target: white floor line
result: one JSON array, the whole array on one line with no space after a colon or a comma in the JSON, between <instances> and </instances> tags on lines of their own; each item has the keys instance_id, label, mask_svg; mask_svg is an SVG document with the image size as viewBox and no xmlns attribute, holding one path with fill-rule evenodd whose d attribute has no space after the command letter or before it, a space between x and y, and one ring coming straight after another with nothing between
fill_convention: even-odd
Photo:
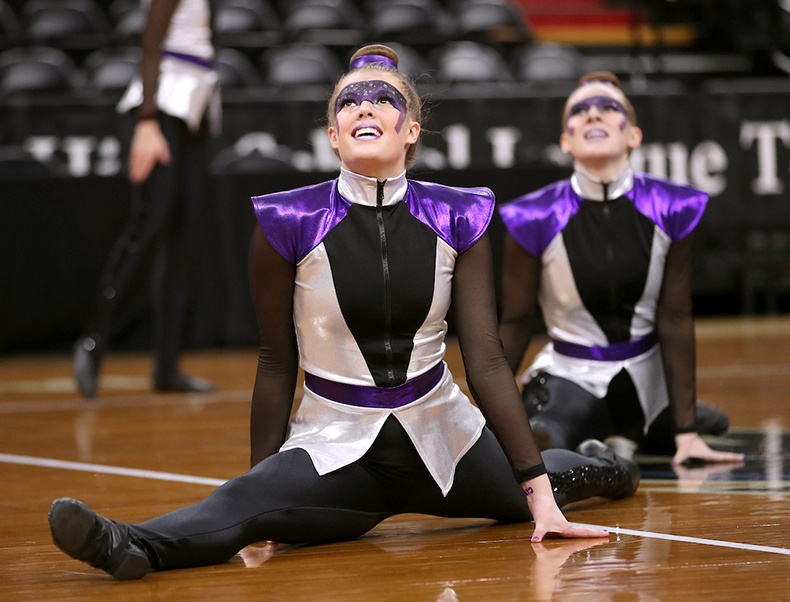
<instances>
[{"instance_id":1,"label":"white floor line","mask_svg":"<svg viewBox=\"0 0 790 602\"><path fill-rule=\"evenodd\" d=\"M152 407L182 405L186 403L197 405L205 405L213 403L223 403L248 402L251 398L251 389L221 391L212 393L164 393L153 395L142 395L88 399L47 399L16 401L0 403L0 414L19 414L32 412L75 411L128 407Z\"/></svg>"},{"instance_id":2,"label":"white floor line","mask_svg":"<svg viewBox=\"0 0 790 602\"><path fill-rule=\"evenodd\" d=\"M785 555L790 555L790 549L733 542L726 541L658 533L647 531L635 530L599 525L576 523L572 524L588 527L607 530L612 534L618 535L622 534L640 537L684 542L746 550L780 554Z\"/></svg>"},{"instance_id":3,"label":"white floor line","mask_svg":"<svg viewBox=\"0 0 790 602\"><path fill-rule=\"evenodd\" d=\"M203 485L219 486L226 482L225 480L162 472L77 462L0 453L0 463L17 464L77 471L143 478Z\"/></svg>"},{"instance_id":4,"label":"white floor line","mask_svg":"<svg viewBox=\"0 0 790 602\"><path fill-rule=\"evenodd\" d=\"M18 464L50 468L99 473L195 484L219 486L226 482L225 480L162 472L69 461L10 454L0 454L0 463ZM648 538L660 539L762 552L790 555L790 549L692 537L681 536L607 526L578 523L572 523L582 526L608 530L612 534L618 535L622 534Z\"/></svg>"}]
</instances>

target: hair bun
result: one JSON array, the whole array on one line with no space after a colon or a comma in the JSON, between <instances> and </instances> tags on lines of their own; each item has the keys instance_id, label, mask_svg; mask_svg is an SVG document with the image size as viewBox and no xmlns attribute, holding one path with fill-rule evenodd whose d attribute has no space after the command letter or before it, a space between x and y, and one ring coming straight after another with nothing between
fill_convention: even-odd
<instances>
[{"instance_id":1,"label":"hair bun","mask_svg":"<svg viewBox=\"0 0 790 602\"><path fill-rule=\"evenodd\" d=\"M370 67L398 71L398 56L396 52L388 46L381 44L369 44L357 50L351 57L349 63L349 71L365 67Z\"/></svg>"},{"instance_id":2,"label":"hair bun","mask_svg":"<svg viewBox=\"0 0 790 602\"><path fill-rule=\"evenodd\" d=\"M617 88L621 88L621 84L617 75L610 71L595 71L583 75L578 81L578 86L582 86L594 83L602 83L611 85Z\"/></svg>"},{"instance_id":3,"label":"hair bun","mask_svg":"<svg viewBox=\"0 0 790 602\"><path fill-rule=\"evenodd\" d=\"M365 66L374 64L383 66L383 67L394 71L398 70L397 62L387 56L372 54L360 56L352 60L349 65L349 70L353 70Z\"/></svg>"}]
</instances>

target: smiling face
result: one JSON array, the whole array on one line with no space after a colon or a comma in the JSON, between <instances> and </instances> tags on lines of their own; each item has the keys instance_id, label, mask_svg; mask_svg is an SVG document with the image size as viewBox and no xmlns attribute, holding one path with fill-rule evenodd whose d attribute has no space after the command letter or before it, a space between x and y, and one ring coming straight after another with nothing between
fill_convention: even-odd
<instances>
[{"instance_id":1,"label":"smiling face","mask_svg":"<svg viewBox=\"0 0 790 602\"><path fill-rule=\"evenodd\" d=\"M399 81L397 77L381 70L361 70L344 77L339 84L340 90L334 97L334 117L328 129L330 144L339 154L343 167L357 173L382 180L399 175L405 168L407 149L418 141L421 125L411 117L407 101L399 88Z\"/></svg>"},{"instance_id":2,"label":"smiling face","mask_svg":"<svg viewBox=\"0 0 790 602\"><path fill-rule=\"evenodd\" d=\"M625 97L619 89L606 83L594 82L581 87L572 93L565 105L565 121L560 143L563 151L572 155L576 165L605 180L615 176L626 163L632 150L641 144L642 132L633 122L633 114Z\"/></svg>"}]
</instances>

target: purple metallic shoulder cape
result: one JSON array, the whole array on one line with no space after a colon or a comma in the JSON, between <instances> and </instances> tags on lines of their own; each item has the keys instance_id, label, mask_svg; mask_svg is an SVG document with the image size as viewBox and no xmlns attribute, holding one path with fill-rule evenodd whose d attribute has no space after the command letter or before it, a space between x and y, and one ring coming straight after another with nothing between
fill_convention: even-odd
<instances>
[{"instance_id":1,"label":"purple metallic shoulder cape","mask_svg":"<svg viewBox=\"0 0 790 602\"><path fill-rule=\"evenodd\" d=\"M564 179L533 192L517 198L499 207L499 213L508 231L525 250L535 257L540 257L553 239L566 225L570 219L577 211L582 198L573 191L570 179Z\"/></svg>"},{"instance_id":2,"label":"purple metallic shoulder cape","mask_svg":"<svg viewBox=\"0 0 790 602\"><path fill-rule=\"evenodd\" d=\"M500 206L499 212L508 231L525 250L536 257L540 257L557 234L562 231L584 200L573 190L570 179L564 179L533 192L522 196ZM633 202L636 209L651 220L675 242L684 238L696 227L703 215L709 195L686 185L681 185L646 174L634 174L634 187L625 195Z\"/></svg>"},{"instance_id":3,"label":"purple metallic shoulder cape","mask_svg":"<svg viewBox=\"0 0 790 602\"><path fill-rule=\"evenodd\" d=\"M670 238L674 242L681 240L694 230L702 217L709 198L707 194L690 186L678 184L647 174L634 174L634 187L627 195L634 203L638 210L657 224Z\"/></svg>"},{"instance_id":4,"label":"purple metallic shoulder cape","mask_svg":"<svg viewBox=\"0 0 790 602\"><path fill-rule=\"evenodd\" d=\"M302 260L344 218L352 204L339 194L336 179L317 184L281 192L251 197L257 221L270 244L287 260L295 264ZM495 197L489 188L458 188L432 183L409 180L404 200L412 215L432 229L435 233L460 254L469 248L482 236L489 224L494 210Z\"/></svg>"}]
</instances>

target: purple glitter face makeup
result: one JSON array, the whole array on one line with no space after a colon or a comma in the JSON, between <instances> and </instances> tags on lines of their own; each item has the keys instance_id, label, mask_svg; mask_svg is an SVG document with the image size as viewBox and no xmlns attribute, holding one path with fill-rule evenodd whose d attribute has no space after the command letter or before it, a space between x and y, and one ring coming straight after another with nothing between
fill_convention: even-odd
<instances>
[{"instance_id":1,"label":"purple glitter face makeup","mask_svg":"<svg viewBox=\"0 0 790 602\"><path fill-rule=\"evenodd\" d=\"M568 119L582 113L588 112L592 107L596 107L600 113L618 112L622 114L628 119L628 114L627 110L622 103L615 99L607 96L593 96L582 100L571 106L568 112Z\"/></svg>"},{"instance_id":2,"label":"purple glitter face makeup","mask_svg":"<svg viewBox=\"0 0 790 602\"><path fill-rule=\"evenodd\" d=\"M335 115L347 107L358 107L366 100L377 107L389 104L401 113L404 119L407 113L407 101L397 88L383 80L369 80L352 83L344 87L338 95L335 105ZM398 130L402 124L402 119L399 123Z\"/></svg>"}]
</instances>

